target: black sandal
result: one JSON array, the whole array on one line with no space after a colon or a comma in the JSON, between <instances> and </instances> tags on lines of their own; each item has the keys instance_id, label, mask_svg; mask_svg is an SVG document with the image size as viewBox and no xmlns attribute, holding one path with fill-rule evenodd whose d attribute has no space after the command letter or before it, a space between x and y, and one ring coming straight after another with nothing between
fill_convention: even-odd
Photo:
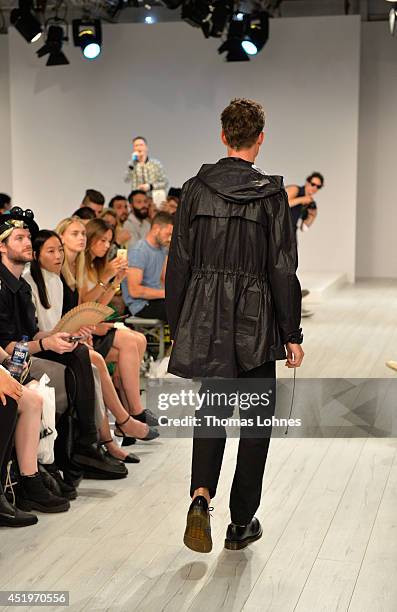
<instances>
[{"instance_id":1,"label":"black sandal","mask_svg":"<svg viewBox=\"0 0 397 612\"><path fill-rule=\"evenodd\" d=\"M133 453L129 453L124 459L120 459L111 454L109 450L106 447L106 451L109 456L119 460L125 463L139 463L140 459L137 455ZM101 445L105 445L113 442L113 438L109 440L101 441L98 443Z\"/></svg>"},{"instance_id":2,"label":"black sandal","mask_svg":"<svg viewBox=\"0 0 397 612\"><path fill-rule=\"evenodd\" d=\"M136 436L136 439L143 441L150 441L156 438L160 435L158 431L152 427L148 426L148 431L147 435L143 438L140 438ZM123 436L127 437L127 434L123 431L122 426L123 426L132 418L134 418L129 415L126 420L121 423L115 422L115 424L118 429L123 435Z\"/></svg>"}]
</instances>

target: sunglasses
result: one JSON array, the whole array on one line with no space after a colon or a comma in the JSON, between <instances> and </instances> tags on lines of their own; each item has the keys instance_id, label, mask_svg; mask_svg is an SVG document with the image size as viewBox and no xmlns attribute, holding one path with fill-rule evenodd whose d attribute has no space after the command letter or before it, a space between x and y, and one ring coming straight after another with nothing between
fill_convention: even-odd
<instances>
[{"instance_id":1,"label":"sunglasses","mask_svg":"<svg viewBox=\"0 0 397 612\"><path fill-rule=\"evenodd\" d=\"M318 184L316 183L310 182L310 184L312 187L316 187L318 190L322 188L322 184Z\"/></svg>"}]
</instances>

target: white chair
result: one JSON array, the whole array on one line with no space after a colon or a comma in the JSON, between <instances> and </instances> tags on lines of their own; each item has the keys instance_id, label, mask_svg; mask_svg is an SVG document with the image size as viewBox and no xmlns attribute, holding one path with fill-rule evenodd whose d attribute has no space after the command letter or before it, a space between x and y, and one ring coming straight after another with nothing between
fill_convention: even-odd
<instances>
[{"instance_id":1,"label":"white chair","mask_svg":"<svg viewBox=\"0 0 397 612\"><path fill-rule=\"evenodd\" d=\"M142 331L142 333L148 334L155 339L154 343L147 343L150 344L157 344L159 349L158 355L158 359L162 359L165 355L164 334L164 322L159 319L153 319L131 316L124 321L125 325L130 325L138 331Z\"/></svg>"}]
</instances>

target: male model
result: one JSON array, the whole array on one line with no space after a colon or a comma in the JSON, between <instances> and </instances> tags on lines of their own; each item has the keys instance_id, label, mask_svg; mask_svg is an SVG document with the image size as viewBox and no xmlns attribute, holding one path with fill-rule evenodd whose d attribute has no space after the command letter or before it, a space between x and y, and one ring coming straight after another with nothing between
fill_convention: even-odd
<instances>
[{"instance_id":1,"label":"male model","mask_svg":"<svg viewBox=\"0 0 397 612\"><path fill-rule=\"evenodd\" d=\"M185 183L175 218L166 275L166 306L171 335L174 340L168 371L184 378L209 379L210 383L201 387L215 389L228 379L234 379L233 388L247 388L247 379L275 380L275 360L287 358L286 365L291 368L299 367L303 359L302 336L300 327L301 289L296 275L297 261L296 239L282 177L268 175L253 165L264 139L263 131L265 120L263 108L256 102L245 99L234 99L222 113L222 141L227 148L227 156L216 163L204 165L196 176ZM269 444L269 436L251 436L248 427L242 427L235 473L230 496L231 523L227 529L225 547L234 550L242 548L261 537L263 528L254 516L260 502L263 475ZM212 549L209 509L210 501L215 496L226 439L224 427L215 425L211 434L210 427L195 427L190 494L192 499L188 514L184 542L192 550L206 553ZM267 406L267 415L274 413L274 405Z\"/></svg>"}]
</instances>

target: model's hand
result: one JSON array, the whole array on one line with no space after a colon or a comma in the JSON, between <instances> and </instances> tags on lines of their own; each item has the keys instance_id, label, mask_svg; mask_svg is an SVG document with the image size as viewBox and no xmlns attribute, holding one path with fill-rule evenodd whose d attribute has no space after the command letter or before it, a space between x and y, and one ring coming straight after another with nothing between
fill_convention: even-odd
<instances>
[{"instance_id":1,"label":"model's hand","mask_svg":"<svg viewBox=\"0 0 397 612\"><path fill-rule=\"evenodd\" d=\"M10 397L18 402L21 398L23 394L23 386L14 378L8 373L4 370L0 369L0 399L1 403L5 406L7 402L6 396Z\"/></svg>"},{"instance_id":2,"label":"model's hand","mask_svg":"<svg viewBox=\"0 0 397 612\"><path fill-rule=\"evenodd\" d=\"M285 364L288 368L295 368L300 367L304 356L304 352L300 344L287 343L286 347L287 351L287 360Z\"/></svg>"},{"instance_id":3,"label":"model's hand","mask_svg":"<svg viewBox=\"0 0 397 612\"><path fill-rule=\"evenodd\" d=\"M72 334L65 332L59 332L43 339L42 342L45 350L50 350L55 352L61 354L68 352L72 352L77 346L78 342L71 342L68 340Z\"/></svg>"},{"instance_id":4,"label":"model's hand","mask_svg":"<svg viewBox=\"0 0 397 612\"><path fill-rule=\"evenodd\" d=\"M312 196L302 196L301 199L301 204L305 205L309 205L314 202Z\"/></svg>"}]
</instances>

